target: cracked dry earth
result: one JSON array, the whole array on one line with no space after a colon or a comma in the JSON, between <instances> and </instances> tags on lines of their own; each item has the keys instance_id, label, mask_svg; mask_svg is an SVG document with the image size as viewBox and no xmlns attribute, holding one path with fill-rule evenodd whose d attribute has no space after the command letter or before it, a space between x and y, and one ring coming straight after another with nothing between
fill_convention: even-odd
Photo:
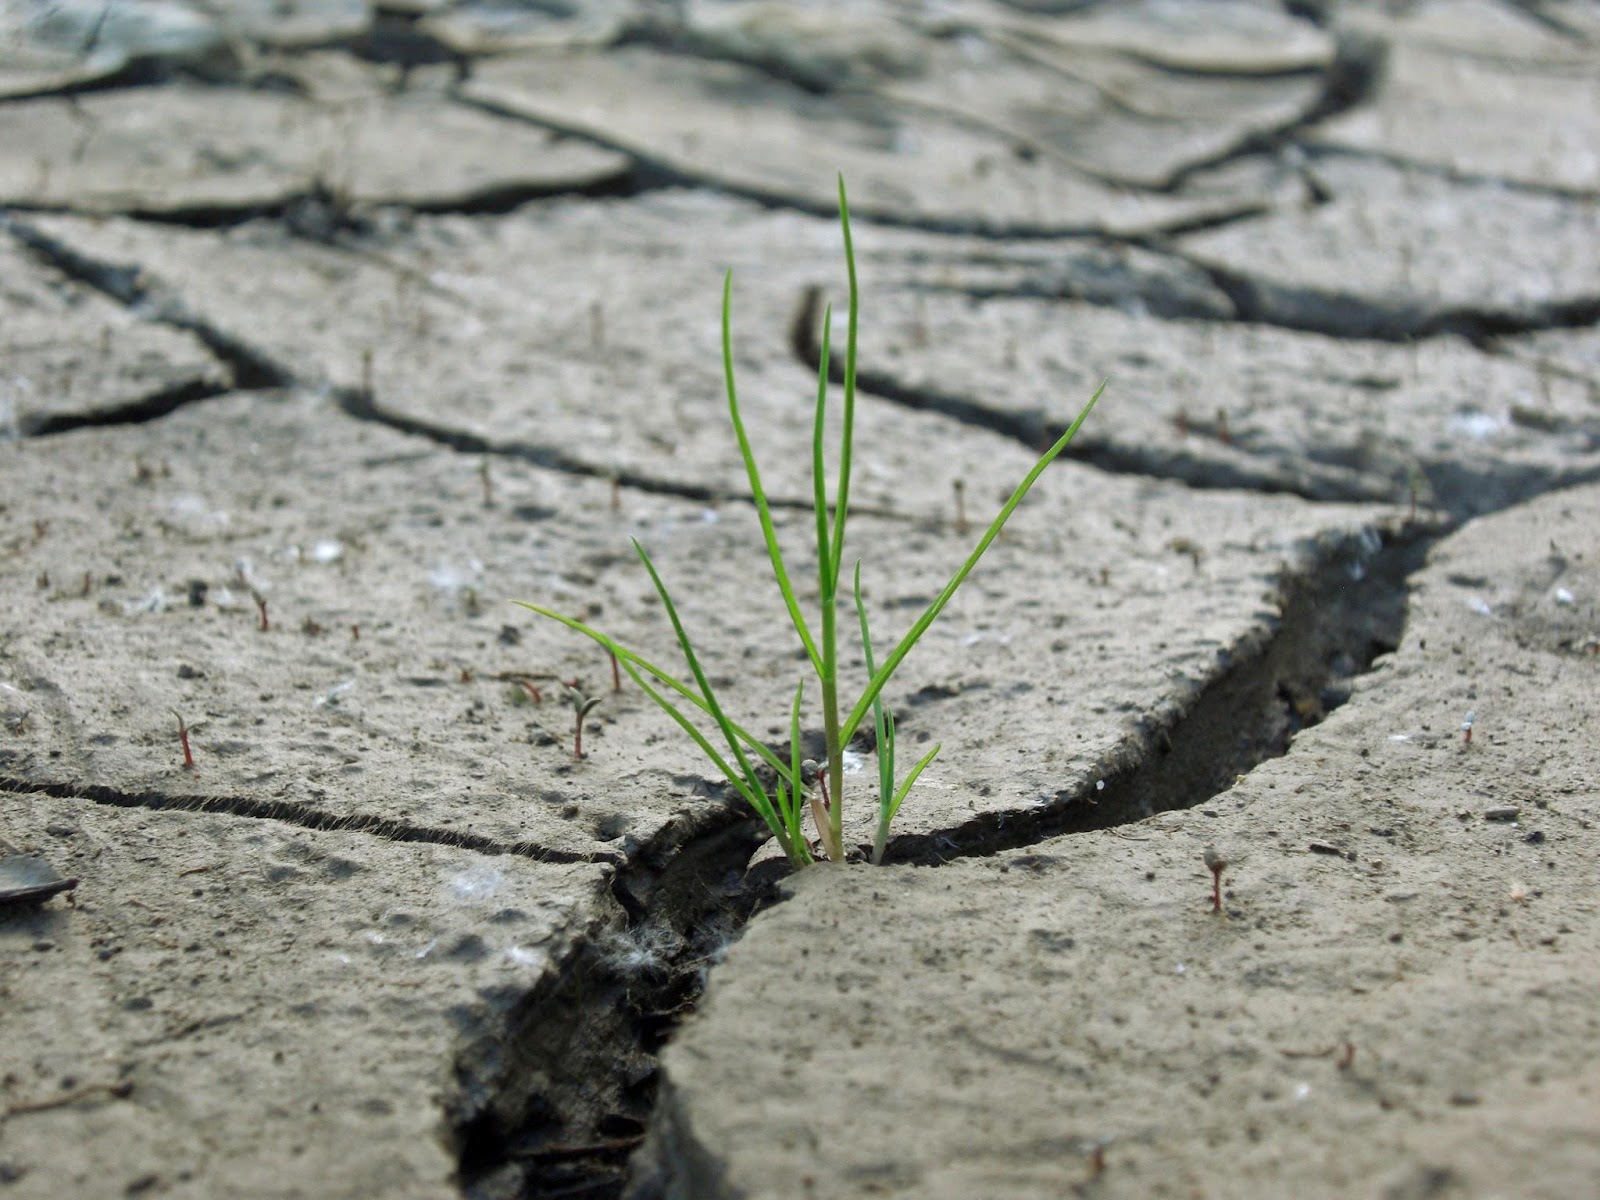
<instances>
[{"instance_id":1,"label":"cracked dry earth","mask_svg":"<svg viewBox=\"0 0 1600 1200\"><path fill-rule=\"evenodd\" d=\"M15 1L0 8L0 881L0 1192L0 1197L916 1197L1600 1197L1600 765L1600 17L1583 1L854 4L265 0ZM527 598L585 616L654 658L672 659L672 632L628 543L641 538L676 591L729 709L779 746L800 661L767 571L721 388L718 288L732 267L741 391L782 536L800 550L808 531L810 409L824 304L844 299L833 176L850 182L864 298L852 544L880 624L897 634L939 590L987 516L1106 376L1105 400L890 687L902 738L945 747L904 805L885 867L823 866L787 876L762 829L665 718L585 641L508 603ZM868 843L872 745L856 745L846 839ZM602 696L576 762L562 679Z\"/></svg>"}]
</instances>

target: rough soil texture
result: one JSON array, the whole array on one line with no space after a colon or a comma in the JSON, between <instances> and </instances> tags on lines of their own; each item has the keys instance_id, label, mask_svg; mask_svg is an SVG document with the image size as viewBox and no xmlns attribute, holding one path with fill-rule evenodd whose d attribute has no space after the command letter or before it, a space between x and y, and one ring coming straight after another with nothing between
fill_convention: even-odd
<instances>
[{"instance_id":1,"label":"rough soil texture","mask_svg":"<svg viewBox=\"0 0 1600 1200\"><path fill-rule=\"evenodd\" d=\"M0 11L0 257L0 1196L547 1197L1600 1196L1600 906L1592 897L1600 811L1600 19L1582 2L949 4L207 2L118 5L76 0ZM723 393L719 292L733 269L735 367L780 537L800 564L812 533L809 437L825 304L839 373L845 291L835 171L849 181L864 298L850 547L885 644L937 594L993 511L1104 378L1106 398L888 688L904 750L943 746L898 817L885 866L826 865L789 875L762 827L673 724L589 642L508 602L524 598L582 616L664 664L677 661L671 627L628 541L650 548L730 712L784 754L801 656L767 568ZM875 745L860 738L848 759L845 840L870 844ZM600 699L575 758L573 688Z\"/></svg>"}]
</instances>

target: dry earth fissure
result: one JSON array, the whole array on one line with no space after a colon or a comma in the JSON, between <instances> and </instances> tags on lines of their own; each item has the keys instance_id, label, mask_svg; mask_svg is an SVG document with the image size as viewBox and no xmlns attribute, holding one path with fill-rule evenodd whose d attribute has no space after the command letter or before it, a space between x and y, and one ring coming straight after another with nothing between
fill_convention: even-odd
<instances>
[{"instance_id":1,"label":"dry earth fissure","mask_svg":"<svg viewBox=\"0 0 1600 1200\"><path fill-rule=\"evenodd\" d=\"M1478 1056L1537 1089L1544 1078L1539 1014L1583 980L1553 956L1582 939L1590 905L1535 930L1531 914L1582 870L1557 864L1589 827L1590 777L1563 746L1562 714L1517 698L1596 652L1590 566L1559 489L1600 479L1600 299L1593 287L1595 22L1580 6L1504 0L1441 4L1228 3L1211 27L1134 5L973 4L935 15L867 4L819 25L804 5L535 5L520 11L442 4L151 5L159 36L118 21L136 6L66 4L0 29L28 53L0 55L0 111L24 133L0 157L0 235L40 278L0 292L8 316L50 310L81 343L84 296L174 341L85 402L72 380L111 375L108 331L92 370L37 357L41 389L0 371L0 431L40 454L17 464L39 496L0 496L13 594L36 603L25 628L3 630L1 793L50 810L48 836L95 864L108 835L84 836L81 812L99 810L162 863L155 904L182 893L223 946L233 868L327 905L372 862L412 878L418 913L346 901L313 959L340 1019L418 1020L436 963L455 963L448 1081L412 1107L443 1112L454 1186L473 1198L730 1195L747 1146L671 1111L659 1054L749 923L789 894L761 826L721 784L674 760L628 696L612 698L592 736L624 766L554 760L557 737L483 684L533 679L479 668L524 635L475 625L477 592L454 566L425 586L449 648L420 666L399 651L360 683L377 697L386 675L427 683L367 722L332 671L385 636L365 614L338 651L304 594L304 625L239 645L312 663L282 718L264 685L242 704L186 662L178 677L219 727L259 704L268 734L216 735L213 777L156 768L134 683L104 712L73 670L73 625L111 617L117 687L173 645L162 587L211 569L230 541L295 541L279 583L399 537L413 554L491 543L441 509L471 509L511 553L539 556L538 584L626 623L654 599L612 579L628 532L657 538L708 593L735 580L717 506L749 497L695 437L721 420L713 312L657 323L713 241L778 292L740 332L757 389L804 395L831 277L833 170L844 166L880 312L858 379L878 442L929 443L862 469L881 491L855 509L880 543L925 552L964 524L962 474L1048 445L1081 402L1092 337L1146 389L1118 416L1111 402L1034 496L1093 533L1094 561L1073 560L1074 537L1034 525L995 545L1002 566L945 648L945 673L893 698L912 735L962 721L982 799L903 826L887 855L917 887L975 868L1050 876L1097 831L1160 845L1162 883L1293 763L1296 738L1339 710L1358 730L1376 702L1387 725L1328 751L1351 779L1385 756L1432 753L1439 812L1380 794L1347 840L1257 849L1280 894L1246 901L1193 940L1259 937L1236 1011L1169 1010L1171 1025L1232 1022L1190 1077L1162 1076L1185 1046L1115 1056L1116 1029L1095 1025L1090 1056L984 1032L1007 1071L1045 1070L1124 1100L1151 1079L1210 1098L1255 1059L1308 1056L1249 1041L1275 1014L1260 997L1304 974L1341 1040L1307 1053L1335 1076L1295 1085L1294 1148L1316 1137L1319 1099L1344 1083L1356 1101L1550 1162L1593 1137L1550 1134L1585 1087L1551 1100L1495 1108L1465 1084L1421 1102L1394 1100L1436 1064L1386 1070L1375 1012L1328 998L1425 991L1439 958L1471 957L1507 927L1514 960L1487 958L1443 1014L1476 1008L1513 1052L1454 1033L1424 1057ZM1112 1148L1047 1128L1034 1148L923 1182L939 1148L836 1156L852 1187L949 1197L1084 1157L1087 1183L1049 1177L1045 1195L1179 1180L1114 1174L1160 1136L1141 1125ZM1195 628L1139 642L1154 690L1072 703L1101 646L1070 647L1074 619L1102 631L1145 594L1180 609L1185 590L1201 596ZM260 437L292 446L272 470L313 481L239 501L247 533L196 502L216 478L166 486L160 456ZM388 479L387 508L313 544L287 492L321 488L355 513L343 476L404 460L449 496L435 506ZM1285 924L1312 925L1342 886L1378 948L1347 975L1266 948ZM135 1049L271 1022L108 991L93 1030L172 1010L168 1038L128 1035ZM1469 1195L1453 1156L1345 1179L1327 1152L1333 1194ZM415 707L455 734L544 757L549 787L508 787L482 747L403 732L392 713ZM1015 709L1033 741L1028 787L988 795L1008 760L972 726ZM7 1122L92 1106L18 1103L6 1093L0 1187L49 1177ZM119 1183L127 1194L235 1185L239 1168L164 1164ZM142 514L81 537L119 570L58 567L56 525L88 527L133 496ZM1279 1099L1277 1079L1234 1102L1252 1128L1238 1167L1275 1195L1290 1169L1261 1159L1254 1123ZM1511 586L1472 533L1538 508L1516 545L1540 547ZM121 426L156 449L127 490L82 499L124 465L96 439ZM1068 960L1073 934L1024 930L1043 987L1095 967ZM374 450L303 467L295 442L316 422ZM165 945L164 910L129 948L173 950L142 975L178 978L203 942ZM145 605L114 592L139 554L174 558ZM1446 681L1425 715L1376 694L1427 669ZM1239 494L1296 526L1293 536L1234 535ZM35 957L71 940L74 913L28 913ZM421 760L383 787L350 786L382 746ZM285 281L236 301L214 284L268 260ZM555 868L502 905L496 863ZM128 1051L100 1100L124 1100L152 1067ZM1060 683L1006 678L1013 637ZM224 629L221 605L191 604L189 640ZM1425 942L1406 921L1437 896L1450 913ZM293 769L238 769L276 735ZM785 476L779 521L804 526L804 489ZM918 607L922 578L883 585L887 609ZM1089 885L1123 896L1160 856ZM318 319L351 344L330 346L295 317L334 298ZM546 295L513 295L524 274L549 262ZM590 420L610 396L634 405L611 426ZM1433 643L1406 636L1414 591ZM1044 568L1037 593L1017 586L1016 561ZM52 339L28 333L12 348L24 364ZM1312 879L1290 848L1346 875ZM124 944L102 934L94 962L114 962ZM1480 555L1451 574L1425 558ZM108 1146L88 1124L58 1136ZM1449 869L1404 860L1417 844ZM498 789L506 811L470 808Z\"/></svg>"}]
</instances>

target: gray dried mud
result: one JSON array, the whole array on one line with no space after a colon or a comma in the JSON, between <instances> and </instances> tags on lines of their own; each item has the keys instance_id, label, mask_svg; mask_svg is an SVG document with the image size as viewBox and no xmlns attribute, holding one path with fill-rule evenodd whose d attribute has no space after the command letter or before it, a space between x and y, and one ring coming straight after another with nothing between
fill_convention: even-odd
<instances>
[{"instance_id":1,"label":"gray dried mud","mask_svg":"<svg viewBox=\"0 0 1600 1200\"><path fill-rule=\"evenodd\" d=\"M1594 1190L1599 922L1591 899L1600 608L1599 22L1572 3L1098 5L652 4L67 3L0 13L0 280L0 854L76 886L0 905L0 1196L537 1197L1581 1196ZM729 710L784 753L798 667L725 414L718 298L730 267L739 392L785 546L799 560L812 533L809 435L825 305L839 374L845 288L835 211L835 172L849 180L864 300L851 536L877 629L900 630L937 594L991 512L1107 376L1105 399L887 689L904 746L943 746L898 817L884 868L833 864L790 874L759 821L593 644L508 602L552 604L669 663L673 634L628 539L649 546ZM868 846L875 745L859 737L847 768L846 843ZM569 687L600 697L577 759Z\"/></svg>"}]
</instances>

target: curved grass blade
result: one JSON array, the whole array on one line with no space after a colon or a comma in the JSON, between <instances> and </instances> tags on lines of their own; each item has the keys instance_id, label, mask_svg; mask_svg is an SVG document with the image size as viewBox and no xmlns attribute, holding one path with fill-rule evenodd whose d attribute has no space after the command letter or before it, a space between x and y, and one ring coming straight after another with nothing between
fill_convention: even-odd
<instances>
[{"instance_id":1,"label":"curved grass blade","mask_svg":"<svg viewBox=\"0 0 1600 1200\"><path fill-rule=\"evenodd\" d=\"M793 624L813 664L819 672L823 669L821 656L801 611L787 572L752 448L739 411L733 361L731 334L731 296L732 274L731 268L725 275L722 315L722 337L725 380L731 421L746 470L770 562Z\"/></svg>"},{"instance_id":2,"label":"curved grass blade","mask_svg":"<svg viewBox=\"0 0 1600 1200\"><path fill-rule=\"evenodd\" d=\"M706 704L706 709L723 733L742 771L747 778L756 778L736 733L717 700L713 688L703 670L672 599L642 544L636 539L632 539L635 550L645 567L666 610L689 666Z\"/></svg>"},{"instance_id":3,"label":"curved grass blade","mask_svg":"<svg viewBox=\"0 0 1600 1200\"><path fill-rule=\"evenodd\" d=\"M627 648L602 632L576 619L539 605L523 601L512 601L520 606L553 620L588 637L615 655L622 664L634 664L708 715L712 714L704 699L691 688L667 671ZM730 720L728 724L747 747L756 752L781 776L788 769L764 743Z\"/></svg>"},{"instance_id":4,"label":"curved grass blade","mask_svg":"<svg viewBox=\"0 0 1600 1200\"><path fill-rule=\"evenodd\" d=\"M936 744L913 768L896 792L884 815L880 817L880 822L875 838L872 860L874 865L881 864L890 826L904 799L919 776L939 752L942 746Z\"/></svg>"},{"instance_id":5,"label":"curved grass blade","mask_svg":"<svg viewBox=\"0 0 1600 1200\"><path fill-rule=\"evenodd\" d=\"M936 618L979 561L1038 478L1072 440L1102 395L1107 384L1103 381L1076 419L1027 474L986 530L974 549L940 594L928 607L894 649L878 671L874 672L865 691L843 723L840 732L840 745L847 744L889 679L912 648Z\"/></svg>"},{"instance_id":6,"label":"curved grass blade","mask_svg":"<svg viewBox=\"0 0 1600 1200\"><path fill-rule=\"evenodd\" d=\"M832 543L828 561L831 567L830 586L825 590L831 595L837 592L838 576L842 561L849 500L856 390L857 344L859 309L859 289L844 179L841 171L838 176L840 214L848 277L848 325L844 385L844 400L838 486L836 498Z\"/></svg>"},{"instance_id":7,"label":"curved grass blade","mask_svg":"<svg viewBox=\"0 0 1600 1200\"><path fill-rule=\"evenodd\" d=\"M825 438L825 420L831 335L831 304L825 306L819 356L818 386L813 427L812 455L813 497L822 603L826 606L832 589L828 586L833 574L828 500L826 495Z\"/></svg>"},{"instance_id":8,"label":"curved grass blade","mask_svg":"<svg viewBox=\"0 0 1600 1200\"><path fill-rule=\"evenodd\" d=\"M883 701L881 691L873 702L876 743L878 751L880 801L880 820L887 821L885 816L893 793L894 765L894 725L892 715ZM861 589L861 563L858 559L854 567L853 594L860 625L865 664L869 678L876 672L867 614Z\"/></svg>"},{"instance_id":9,"label":"curved grass blade","mask_svg":"<svg viewBox=\"0 0 1600 1200\"><path fill-rule=\"evenodd\" d=\"M804 802L804 784L802 776L800 730L800 715L804 683L802 679L797 688L791 711L790 729L792 804L784 813L791 839L802 848L806 846L803 832ZM809 861L809 849L804 852ZM779 788L783 786L780 776Z\"/></svg>"},{"instance_id":10,"label":"curved grass blade","mask_svg":"<svg viewBox=\"0 0 1600 1200\"><path fill-rule=\"evenodd\" d=\"M804 865L810 861L802 839L797 840L789 830L788 807L783 801L784 787L781 775L777 786L779 804L775 807L757 778L752 773L741 779L700 730L669 700L647 683L643 675L630 661L622 665L639 688L680 726L761 818L777 839L787 858L796 866Z\"/></svg>"}]
</instances>

